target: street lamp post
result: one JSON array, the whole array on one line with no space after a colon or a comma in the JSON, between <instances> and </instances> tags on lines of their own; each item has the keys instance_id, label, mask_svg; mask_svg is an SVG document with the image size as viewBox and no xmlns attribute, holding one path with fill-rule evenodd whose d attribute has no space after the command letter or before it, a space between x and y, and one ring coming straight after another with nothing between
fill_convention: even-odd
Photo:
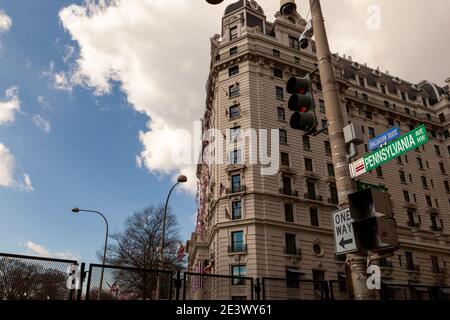
<instances>
[{"instance_id":1,"label":"street lamp post","mask_svg":"<svg viewBox=\"0 0 450 320\"><path fill-rule=\"evenodd\" d=\"M172 193L172 192L178 184L187 182L187 177L183 175L179 175L177 178L177 184L173 185L168 194L165 205L164 209L163 220L162 230L161 241L160 249L159 262L159 269L162 269L163 265L163 258L165 239L166 219L169 200ZM159 273L158 272L157 284L156 299L158 300L160 296L161 284Z\"/></svg>"},{"instance_id":2,"label":"street lamp post","mask_svg":"<svg viewBox=\"0 0 450 320\"><path fill-rule=\"evenodd\" d=\"M103 283L104 269L105 264L106 260L107 247L109 231L109 227L108 222L105 216L101 213L97 211L93 210L86 210L77 208L73 208L71 211L75 213L84 212L94 213L100 215L103 219L106 225L106 231L104 249L102 267L100 281L100 286L98 296L98 300L100 300L101 296Z\"/></svg>"}]
</instances>

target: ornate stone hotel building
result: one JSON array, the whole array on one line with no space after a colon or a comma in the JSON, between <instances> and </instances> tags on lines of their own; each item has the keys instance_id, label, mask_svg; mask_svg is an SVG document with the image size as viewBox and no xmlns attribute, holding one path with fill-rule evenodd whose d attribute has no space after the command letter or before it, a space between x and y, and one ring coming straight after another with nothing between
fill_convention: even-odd
<instances>
[{"instance_id":1,"label":"ornate stone hotel building","mask_svg":"<svg viewBox=\"0 0 450 320\"><path fill-rule=\"evenodd\" d=\"M279 129L279 170L273 175L261 175L261 164L249 164L249 147L241 145L226 155L227 163L211 165L204 163L198 166L199 190L199 208L197 228L188 244L189 260L189 271L198 271L206 266L209 273L224 275L238 275L256 278L266 277L323 280L334 280L339 284L339 290L345 291L344 257L335 255L331 216L331 212L337 209L337 195L329 140L327 131L314 136L303 136L303 132L291 129L289 123L291 113L287 107L288 95L285 90L287 79L293 75L303 76L314 68L316 59L314 43L304 50L299 48L298 38L307 23L298 13L288 18L276 13L274 22L267 21L263 10L255 1L241 0L226 7L222 22L222 34L211 38L211 59L207 90L206 108L202 122L204 132L211 128L216 128L239 146L240 132L246 129ZM401 247L394 256L378 261L382 271L382 279L387 283L422 285L450 285L450 277L446 269L450 266L450 120L449 79L444 88L425 80L415 84L357 62L350 57L334 54L333 59L345 121L361 128L366 142L358 147L359 156L367 154L367 141L394 126L398 126L403 134L422 124L426 125L430 142L355 180L358 188L373 186L386 189L390 194ZM319 127L327 125L319 79L317 74L314 79L314 94ZM240 298L248 297L246 291L236 289L242 282L231 283L230 295ZM283 285L288 288L296 285L285 281ZM283 298L297 298L288 294Z\"/></svg>"}]
</instances>

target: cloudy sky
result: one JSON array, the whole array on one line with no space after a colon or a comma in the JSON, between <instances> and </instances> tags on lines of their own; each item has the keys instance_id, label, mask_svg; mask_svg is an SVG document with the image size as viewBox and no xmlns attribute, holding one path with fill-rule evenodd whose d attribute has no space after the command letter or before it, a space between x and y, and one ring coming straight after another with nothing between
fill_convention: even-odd
<instances>
[{"instance_id":1,"label":"cloudy sky","mask_svg":"<svg viewBox=\"0 0 450 320\"><path fill-rule=\"evenodd\" d=\"M217 6L207 5L205 1L176 0L90 1L64 1L0 0L0 251L63 257L77 257L87 261L95 261L95 251L102 245L104 228L101 220L94 216L70 214L70 208L77 206L101 211L109 217L112 232L120 229L127 215L152 203L164 202L167 192L178 173L187 174L190 182L174 194L171 203L182 227L183 238L187 238L194 227L195 203L195 166L172 162L172 153L178 152L182 141L186 144L195 143L186 138L186 132L193 132L195 121L201 117L205 99L205 85L209 64L209 38L215 33L220 33L220 18L229 0ZM428 79L442 85L450 75L449 44L448 40L450 1L388 0L322 0L333 53L348 54L354 59L413 82ZM276 0L259 0L268 18L272 19L279 5ZM297 1L301 15L305 18L309 12L305 1Z\"/></svg>"}]
</instances>

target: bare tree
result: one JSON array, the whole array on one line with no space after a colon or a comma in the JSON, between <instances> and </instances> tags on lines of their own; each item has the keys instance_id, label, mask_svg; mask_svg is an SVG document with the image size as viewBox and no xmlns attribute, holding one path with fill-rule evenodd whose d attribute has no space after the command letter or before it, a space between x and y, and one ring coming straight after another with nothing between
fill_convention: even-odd
<instances>
[{"instance_id":1,"label":"bare tree","mask_svg":"<svg viewBox=\"0 0 450 320\"><path fill-rule=\"evenodd\" d=\"M106 263L113 266L130 267L147 270L137 270L117 269L105 271L105 281L107 285L104 289L111 288L113 284L120 290L119 296L128 296L137 299L151 298L154 294L156 286L157 273L147 271L148 269L159 270L159 260L162 230L162 225L164 213L164 205L152 206L136 212L125 221L124 230L113 234L110 237L113 241L108 247ZM168 210L166 222L163 269L175 271L182 269L182 264L178 261L178 257L177 253L180 241L179 231L179 227L175 216ZM98 255L99 259L102 260L102 250L99 250ZM166 277L166 281L168 284L170 279Z\"/></svg>"}]
</instances>

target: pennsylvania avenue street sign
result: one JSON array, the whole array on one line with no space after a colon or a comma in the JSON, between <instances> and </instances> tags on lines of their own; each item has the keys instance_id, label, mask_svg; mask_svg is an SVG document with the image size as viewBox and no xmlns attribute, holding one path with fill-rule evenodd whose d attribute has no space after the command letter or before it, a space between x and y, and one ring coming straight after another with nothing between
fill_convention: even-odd
<instances>
[{"instance_id":1,"label":"pennsylvania avenue street sign","mask_svg":"<svg viewBox=\"0 0 450 320\"><path fill-rule=\"evenodd\" d=\"M385 146L373 152L366 155L362 158L349 165L349 167L352 178L357 177L382 165L424 144L429 141L429 138L426 131L425 125L422 125Z\"/></svg>"},{"instance_id":2,"label":"pennsylvania avenue street sign","mask_svg":"<svg viewBox=\"0 0 450 320\"><path fill-rule=\"evenodd\" d=\"M353 229L353 219L350 212L350 208L346 208L341 210L334 212L332 217L333 219L333 225L335 245L335 251L338 255L352 252L357 251L356 241Z\"/></svg>"},{"instance_id":3,"label":"pennsylvania avenue street sign","mask_svg":"<svg viewBox=\"0 0 450 320\"><path fill-rule=\"evenodd\" d=\"M396 139L401 135L400 130L399 128L395 127L390 129L382 134L368 141L368 147L369 151L373 151L386 144Z\"/></svg>"}]
</instances>

